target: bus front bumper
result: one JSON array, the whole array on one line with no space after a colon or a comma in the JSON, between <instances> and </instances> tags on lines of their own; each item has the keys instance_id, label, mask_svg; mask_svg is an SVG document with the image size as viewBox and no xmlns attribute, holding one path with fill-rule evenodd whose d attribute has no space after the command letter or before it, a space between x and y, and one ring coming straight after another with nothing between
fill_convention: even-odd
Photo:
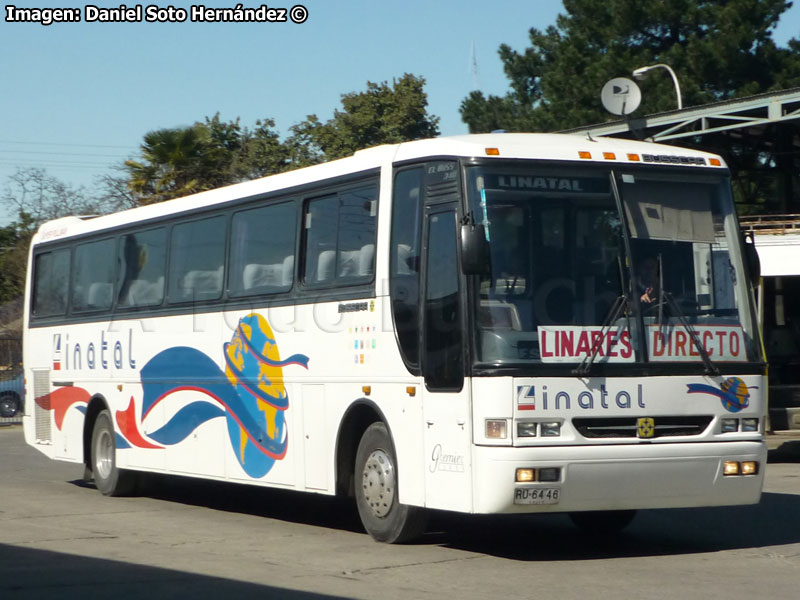
<instances>
[{"instance_id":1,"label":"bus front bumper","mask_svg":"<svg viewBox=\"0 0 800 600\"><path fill-rule=\"evenodd\" d=\"M764 441L739 441L733 442L539 447L521 448L479 446L474 448L474 513L513 513L643 509L755 504L759 502L766 468L767 450ZM536 473L547 473L547 478L553 478L554 468L559 469L557 481L516 482L516 469L536 469ZM757 474L724 475L725 462L732 463L757 463Z\"/></svg>"}]
</instances>

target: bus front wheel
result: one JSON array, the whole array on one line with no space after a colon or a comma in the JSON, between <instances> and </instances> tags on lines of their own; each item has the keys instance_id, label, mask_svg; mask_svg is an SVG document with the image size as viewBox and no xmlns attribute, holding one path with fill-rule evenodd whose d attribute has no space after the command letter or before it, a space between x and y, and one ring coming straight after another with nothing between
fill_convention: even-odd
<instances>
[{"instance_id":1,"label":"bus front wheel","mask_svg":"<svg viewBox=\"0 0 800 600\"><path fill-rule=\"evenodd\" d=\"M127 495L133 492L135 485L135 473L119 469L116 465L116 435L110 413L106 409L98 414L93 428L91 446L91 465L95 484L98 490L105 496L120 496Z\"/></svg>"},{"instance_id":2,"label":"bus front wheel","mask_svg":"<svg viewBox=\"0 0 800 600\"><path fill-rule=\"evenodd\" d=\"M375 540L390 543L400 543L412 540L423 533L426 525L426 514L423 508L404 505L399 502L397 463L391 439L383 422L376 422L369 426L364 433L357 449L355 467L355 488L356 502L360 518L366 530Z\"/></svg>"}]
</instances>

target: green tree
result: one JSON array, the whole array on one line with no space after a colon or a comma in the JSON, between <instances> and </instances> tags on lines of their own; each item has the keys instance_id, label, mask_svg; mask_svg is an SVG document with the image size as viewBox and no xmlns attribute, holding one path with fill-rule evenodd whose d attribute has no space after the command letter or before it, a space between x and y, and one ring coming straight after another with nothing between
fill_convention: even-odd
<instances>
[{"instance_id":1,"label":"green tree","mask_svg":"<svg viewBox=\"0 0 800 600\"><path fill-rule=\"evenodd\" d=\"M342 95L342 111L336 110L332 119L324 123L315 115L309 115L306 120L293 126L289 137L282 142L272 119L257 120L253 128L242 127L238 119L228 122L221 120L219 114L187 127L160 129L147 133L141 146L141 159L126 161L124 178L104 177L106 197L121 206L131 204L150 204L349 155L359 149L385 143L395 143L438 135L438 117L428 115L423 78L406 74L391 84L367 82L367 90ZM125 189L119 184L126 179Z\"/></svg>"},{"instance_id":2,"label":"green tree","mask_svg":"<svg viewBox=\"0 0 800 600\"><path fill-rule=\"evenodd\" d=\"M34 221L29 214L21 212L17 221L7 226L0 228L0 305L23 295L27 264L27 256L31 238L35 229Z\"/></svg>"},{"instance_id":3,"label":"green tree","mask_svg":"<svg viewBox=\"0 0 800 600\"><path fill-rule=\"evenodd\" d=\"M427 95L424 91L425 79L407 73L390 84L385 81L381 83L367 82L367 91L343 94L341 100L343 110L336 110L332 119L324 123L315 115L309 115L306 120L292 127L292 134L288 142L293 165L298 166L349 156L360 149L382 144L388 144L431 137L439 134L438 126L439 118L427 114Z\"/></svg>"},{"instance_id":4,"label":"green tree","mask_svg":"<svg viewBox=\"0 0 800 600\"><path fill-rule=\"evenodd\" d=\"M187 195L204 189L203 168L208 162L209 134L207 128L197 124L189 127L154 130L147 133L141 146L142 161L129 160L125 162L129 175L129 187L142 205Z\"/></svg>"},{"instance_id":5,"label":"green tree","mask_svg":"<svg viewBox=\"0 0 800 600\"><path fill-rule=\"evenodd\" d=\"M612 118L601 106L599 96L603 84L612 77L629 76L633 69L658 62L670 65L679 77L685 107L800 85L800 40L791 40L787 48L778 48L772 38L772 32L781 15L792 3L786 0L662 0L564 0L565 14L559 15L556 24L543 32L535 28L530 29L531 46L520 53L503 44L498 51L512 89L504 96L485 96L479 91L472 92L461 104L460 113L472 132L484 132L499 128L514 131L549 131L596 123ZM675 94L671 78L664 72L650 74L643 84L642 114L675 109Z\"/></svg>"},{"instance_id":6,"label":"green tree","mask_svg":"<svg viewBox=\"0 0 800 600\"><path fill-rule=\"evenodd\" d=\"M271 119L258 120L254 129L243 128L238 119L228 122L222 121L218 113L213 117L186 127L168 128L151 131L145 135L140 160L126 160L127 187L137 204L147 204L167 200L282 171L288 168L289 154L281 142ZM119 181L113 178L106 180L108 190L120 197Z\"/></svg>"}]
</instances>

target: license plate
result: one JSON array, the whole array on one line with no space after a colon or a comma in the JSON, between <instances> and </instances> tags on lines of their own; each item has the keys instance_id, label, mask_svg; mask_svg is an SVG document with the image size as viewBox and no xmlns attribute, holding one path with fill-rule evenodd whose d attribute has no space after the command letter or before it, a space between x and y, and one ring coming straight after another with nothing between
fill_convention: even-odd
<instances>
[{"instance_id":1,"label":"license plate","mask_svg":"<svg viewBox=\"0 0 800 600\"><path fill-rule=\"evenodd\" d=\"M555 504L559 503L560 493L560 488L515 488L514 504L525 504L538 505Z\"/></svg>"}]
</instances>

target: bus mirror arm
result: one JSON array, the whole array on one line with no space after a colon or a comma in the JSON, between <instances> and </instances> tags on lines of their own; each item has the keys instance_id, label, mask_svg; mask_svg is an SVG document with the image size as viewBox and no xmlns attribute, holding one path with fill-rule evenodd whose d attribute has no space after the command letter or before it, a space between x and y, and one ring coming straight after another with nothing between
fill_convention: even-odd
<instances>
[{"instance_id":1,"label":"bus mirror arm","mask_svg":"<svg viewBox=\"0 0 800 600\"><path fill-rule=\"evenodd\" d=\"M465 275L480 275L488 273L490 268L490 263L489 244L486 238L486 230L484 224L477 224L470 218L465 218L461 225L460 235L461 239L461 264L462 270Z\"/></svg>"},{"instance_id":2,"label":"bus mirror arm","mask_svg":"<svg viewBox=\"0 0 800 600\"><path fill-rule=\"evenodd\" d=\"M761 270L760 261L755 244L754 235L751 230L744 235L744 239L742 240L743 246L745 264L753 286L758 285L761 275Z\"/></svg>"}]
</instances>

